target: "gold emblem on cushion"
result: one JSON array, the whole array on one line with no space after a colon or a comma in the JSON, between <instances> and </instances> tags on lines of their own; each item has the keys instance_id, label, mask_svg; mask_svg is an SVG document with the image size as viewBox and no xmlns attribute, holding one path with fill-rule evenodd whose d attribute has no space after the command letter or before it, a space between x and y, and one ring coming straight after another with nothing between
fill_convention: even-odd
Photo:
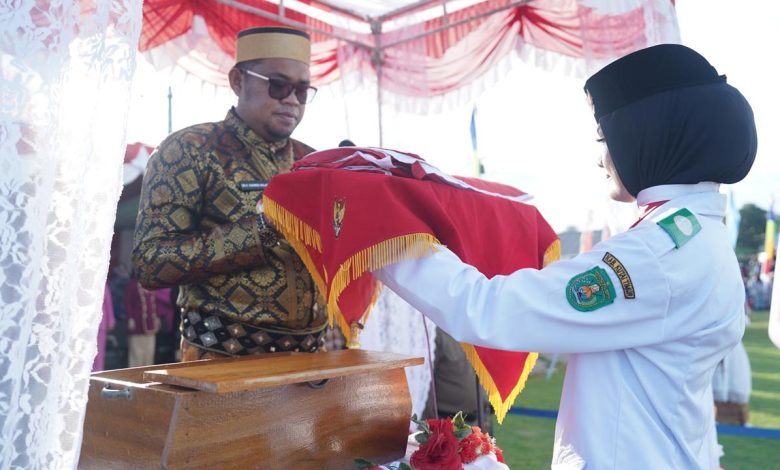
<instances>
[{"instance_id":1,"label":"gold emblem on cushion","mask_svg":"<svg viewBox=\"0 0 780 470\"><path fill-rule=\"evenodd\" d=\"M335 238L339 237L342 226L345 213L345 201L342 197L334 201L333 214L333 226L335 234Z\"/></svg>"}]
</instances>

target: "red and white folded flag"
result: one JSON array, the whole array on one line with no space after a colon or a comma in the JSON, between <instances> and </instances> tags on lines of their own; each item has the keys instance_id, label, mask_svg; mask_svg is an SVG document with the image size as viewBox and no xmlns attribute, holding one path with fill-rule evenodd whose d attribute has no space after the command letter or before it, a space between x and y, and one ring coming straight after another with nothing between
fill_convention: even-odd
<instances>
[{"instance_id":1,"label":"red and white folded flag","mask_svg":"<svg viewBox=\"0 0 780 470\"><path fill-rule=\"evenodd\" d=\"M329 315L339 323L344 333L349 337L351 323L363 320L373 304L380 286L370 272L398 261L427 255L438 245L444 245L488 277L511 273L522 268L541 268L559 257L560 245L556 234L535 207L524 203L530 196L507 185L447 175L415 155L378 148L343 147L313 153L294 164L291 172L278 175L271 180L263 196L264 211L305 263L327 300ZM462 344L501 421L524 385L537 357L537 353L504 351Z\"/></svg>"}]
</instances>

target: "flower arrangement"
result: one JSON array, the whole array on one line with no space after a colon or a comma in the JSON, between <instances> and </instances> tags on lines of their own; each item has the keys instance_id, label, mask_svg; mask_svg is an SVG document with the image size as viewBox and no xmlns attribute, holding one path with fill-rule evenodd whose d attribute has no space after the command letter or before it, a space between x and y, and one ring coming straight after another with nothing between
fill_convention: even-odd
<instances>
[{"instance_id":1,"label":"flower arrangement","mask_svg":"<svg viewBox=\"0 0 780 470\"><path fill-rule=\"evenodd\" d=\"M413 436L420 446L411 456L409 465L402 463L395 467L390 467L390 470L462 470L464 464L474 462L478 457L494 453L498 462L504 463L503 453L489 434L483 433L478 426L470 426L466 423L462 412L458 412L453 418L418 420L416 416L412 416L412 421L417 423L419 432ZM380 469L381 467L371 462L357 458L356 463L359 469L370 470Z\"/></svg>"}]
</instances>

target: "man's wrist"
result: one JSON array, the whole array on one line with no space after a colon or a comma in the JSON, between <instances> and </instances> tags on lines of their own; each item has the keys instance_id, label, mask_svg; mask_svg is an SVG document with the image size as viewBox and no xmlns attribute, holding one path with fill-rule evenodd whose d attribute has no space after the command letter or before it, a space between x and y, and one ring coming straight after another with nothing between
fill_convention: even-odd
<instances>
[{"instance_id":1,"label":"man's wrist","mask_svg":"<svg viewBox=\"0 0 780 470\"><path fill-rule=\"evenodd\" d=\"M271 224L269 224L265 218L263 213L257 214L257 226L258 234L261 245L265 248L272 248L278 245L280 240L279 234Z\"/></svg>"}]
</instances>

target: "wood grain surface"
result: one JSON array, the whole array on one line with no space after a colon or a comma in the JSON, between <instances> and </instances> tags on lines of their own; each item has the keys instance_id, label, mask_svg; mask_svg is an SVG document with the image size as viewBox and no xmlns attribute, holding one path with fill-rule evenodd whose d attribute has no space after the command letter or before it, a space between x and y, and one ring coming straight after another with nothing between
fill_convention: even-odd
<instances>
[{"instance_id":1,"label":"wood grain surface","mask_svg":"<svg viewBox=\"0 0 780 470\"><path fill-rule=\"evenodd\" d=\"M423 359L418 357L404 356L390 353L360 350L340 350L327 353L285 353L271 357L253 356L248 358L201 361L195 366L184 368L179 367L144 371L144 380L170 384L220 394L295 383L314 382L335 377L352 375L375 371L423 364Z\"/></svg>"}]
</instances>

